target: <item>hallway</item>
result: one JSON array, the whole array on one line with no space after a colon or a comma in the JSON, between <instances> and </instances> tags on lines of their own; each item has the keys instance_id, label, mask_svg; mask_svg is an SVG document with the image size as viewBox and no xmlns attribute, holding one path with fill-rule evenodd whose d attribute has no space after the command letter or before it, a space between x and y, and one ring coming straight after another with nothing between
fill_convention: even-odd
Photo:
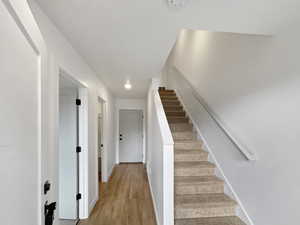
<instances>
[{"instance_id":1,"label":"hallway","mask_svg":"<svg viewBox=\"0 0 300 225\"><path fill-rule=\"evenodd\" d=\"M143 164L121 164L116 166L108 183L100 185L99 198L100 199L96 205L89 219L81 222L80 225L152 225L156 225L154 211L146 171Z\"/></svg>"}]
</instances>

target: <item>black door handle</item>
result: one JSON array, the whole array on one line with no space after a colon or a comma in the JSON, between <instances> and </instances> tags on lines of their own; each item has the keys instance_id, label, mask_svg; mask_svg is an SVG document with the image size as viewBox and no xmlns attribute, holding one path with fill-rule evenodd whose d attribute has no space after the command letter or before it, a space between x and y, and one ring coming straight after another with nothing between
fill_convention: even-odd
<instances>
[{"instance_id":1,"label":"black door handle","mask_svg":"<svg viewBox=\"0 0 300 225\"><path fill-rule=\"evenodd\" d=\"M49 205L47 201L44 206L45 221L45 225L53 225L54 217L54 212L56 209L56 202L54 202L50 204Z\"/></svg>"},{"instance_id":2,"label":"black door handle","mask_svg":"<svg viewBox=\"0 0 300 225\"><path fill-rule=\"evenodd\" d=\"M121 138L118 140L122 141L124 139Z\"/></svg>"}]
</instances>

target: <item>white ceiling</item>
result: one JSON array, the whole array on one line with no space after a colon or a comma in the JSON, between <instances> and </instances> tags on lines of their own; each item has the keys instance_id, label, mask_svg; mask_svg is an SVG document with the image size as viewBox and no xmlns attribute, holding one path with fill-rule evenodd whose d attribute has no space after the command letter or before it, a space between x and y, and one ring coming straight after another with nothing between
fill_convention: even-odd
<instances>
[{"instance_id":1,"label":"white ceiling","mask_svg":"<svg viewBox=\"0 0 300 225\"><path fill-rule=\"evenodd\" d=\"M73 45L94 69L103 81L116 96L126 98L137 97L145 97L148 85L151 77L158 76L180 29L185 28L244 33L269 34L275 32L288 22L296 19L300 8L300 0L191 0L187 7L179 10L169 8L164 0L132 0L128 1L112 0L105 1L101 0L36 0L45 12L65 35ZM131 91L124 90L123 86L126 79L130 79L133 86Z\"/></svg>"}]
</instances>

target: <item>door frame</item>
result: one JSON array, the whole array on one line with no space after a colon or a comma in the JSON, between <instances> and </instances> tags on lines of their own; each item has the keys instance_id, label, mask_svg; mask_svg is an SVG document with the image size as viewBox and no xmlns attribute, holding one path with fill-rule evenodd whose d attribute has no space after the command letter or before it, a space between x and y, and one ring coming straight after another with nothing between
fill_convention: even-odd
<instances>
[{"instance_id":1,"label":"door frame","mask_svg":"<svg viewBox=\"0 0 300 225\"><path fill-rule=\"evenodd\" d=\"M119 151L120 153L119 144L119 135L120 131L119 127L120 117L120 111L123 110L137 110L142 111L142 151L143 156L142 157L142 163L145 164L146 151L145 140L146 135L145 124L145 108L137 105L125 106L121 106L117 105L116 110L117 110L116 121L116 143L116 164L120 164L120 160L119 155L120 157Z\"/></svg>"},{"instance_id":2,"label":"door frame","mask_svg":"<svg viewBox=\"0 0 300 225\"><path fill-rule=\"evenodd\" d=\"M78 90L78 97L81 101L81 104L78 109L78 126L79 124L78 133L79 137L78 139L79 145L82 149L79 156L79 172L78 176L79 182L79 192L82 196L78 203L79 219L83 219L88 218L89 212L88 207L89 209L88 198L88 164L89 166L88 157L88 90L86 84L77 79L64 69L58 65L58 74L57 87L58 95L57 104L59 101L59 77L63 76L72 82L77 86ZM59 117L57 117L57 134L59 134ZM59 178L59 171L57 167L57 175ZM57 138L57 147L58 145L58 137ZM59 109L57 112L59 116ZM56 156L58 158L58 151ZM58 184L59 186L59 179Z\"/></svg>"},{"instance_id":3,"label":"door frame","mask_svg":"<svg viewBox=\"0 0 300 225\"><path fill-rule=\"evenodd\" d=\"M103 148L101 160L101 170L102 182L108 182L109 176L108 165L107 158L108 160L107 154L108 156L108 149L107 144L108 146L108 138L107 134L110 132L107 132L109 128L108 119L108 104L106 100L105 100L99 92L97 96L97 106L101 101L102 105L102 142L104 147ZM96 166L95 167L94 175L95 175L94 179L96 180L95 185L96 194L96 198L91 201L89 209L92 210L96 204L99 199L99 189L98 168L98 107L96 111L94 120L96 125L95 128L96 132L95 133L95 145L97 149L94 152L94 157L95 161L94 162Z\"/></svg>"},{"instance_id":4,"label":"door frame","mask_svg":"<svg viewBox=\"0 0 300 225\"><path fill-rule=\"evenodd\" d=\"M102 138L102 142L103 146L101 158L101 181L103 182L107 182L108 180L107 161L107 144L106 140L107 140L106 134L107 122L107 113L106 115L107 109L107 103L102 97L98 96L97 100L97 104L102 104L102 135L101 133ZM98 116L98 109L97 112L97 136L96 140L97 144L97 150L96 165L98 166L98 151L99 144L98 133L99 129ZM97 168L97 181L99 180L98 177L98 167ZM96 182L97 186L97 190L99 189L98 185L99 183L100 182ZM98 199L99 197L99 191L98 193Z\"/></svg>"},{"instance_id":5,"label":"door frame","mask_svg":"<svg viewBox=\"0 0 300 225\"><path fill-rule=\"evenodd\" d=\"M18 27L36 54L38 59L38 77L39 81L36 86L38 90L38 101L37 105L38 111L38 124L37 131L38 129L37 151L37 175L36 180L38 193L36 193L37 197L37 202L32 203L38 205L38 212L36 212L36 220L38 225L44 224L44 205L49 196L45 196L42 190L42 185L45 180L45 176L44 172L45 168L45 158L47 154L48 150L47 141L47 128L45 124L47 124L47 108L44 102L46 98L46 80L49 73L47 65L49 55L47 49L46 44L43 39L42 35L34 18L32 15L31 10L27 2L26 1L1 0L4 6L12 17Z\"/></svg>"}]
</instances>

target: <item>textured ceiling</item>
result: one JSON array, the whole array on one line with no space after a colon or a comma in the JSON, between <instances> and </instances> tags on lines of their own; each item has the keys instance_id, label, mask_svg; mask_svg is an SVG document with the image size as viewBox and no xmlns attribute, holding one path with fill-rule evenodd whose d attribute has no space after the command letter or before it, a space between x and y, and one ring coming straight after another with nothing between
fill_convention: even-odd
<instances>
[{"instance_id":1,"label":"textured ceiling","mask_svg":"<svg viewBox=\"0 0 300 225\"><path fill-rule=\"evenodd\" d=\"M128 1L112 0L107 1L99 0L69 0L65 1L59 0L36 0L43 10L63 33L77 50L87 61L90 65L99 75L102 80L116 96L126 98L137 97L145 97L148 85L151 77L158 76L180 29L187 28L230 32L264 34L271 34L275 32L291 20L296 20L300 7L300 0L244 0L240 1L232 0L190 0L189 4L183 9L172 9L168 7L165 0L132 0ZM123 85L127 79L131 80L133 87L131 91L124 90Z\"/></svg>"}]
</instances>

